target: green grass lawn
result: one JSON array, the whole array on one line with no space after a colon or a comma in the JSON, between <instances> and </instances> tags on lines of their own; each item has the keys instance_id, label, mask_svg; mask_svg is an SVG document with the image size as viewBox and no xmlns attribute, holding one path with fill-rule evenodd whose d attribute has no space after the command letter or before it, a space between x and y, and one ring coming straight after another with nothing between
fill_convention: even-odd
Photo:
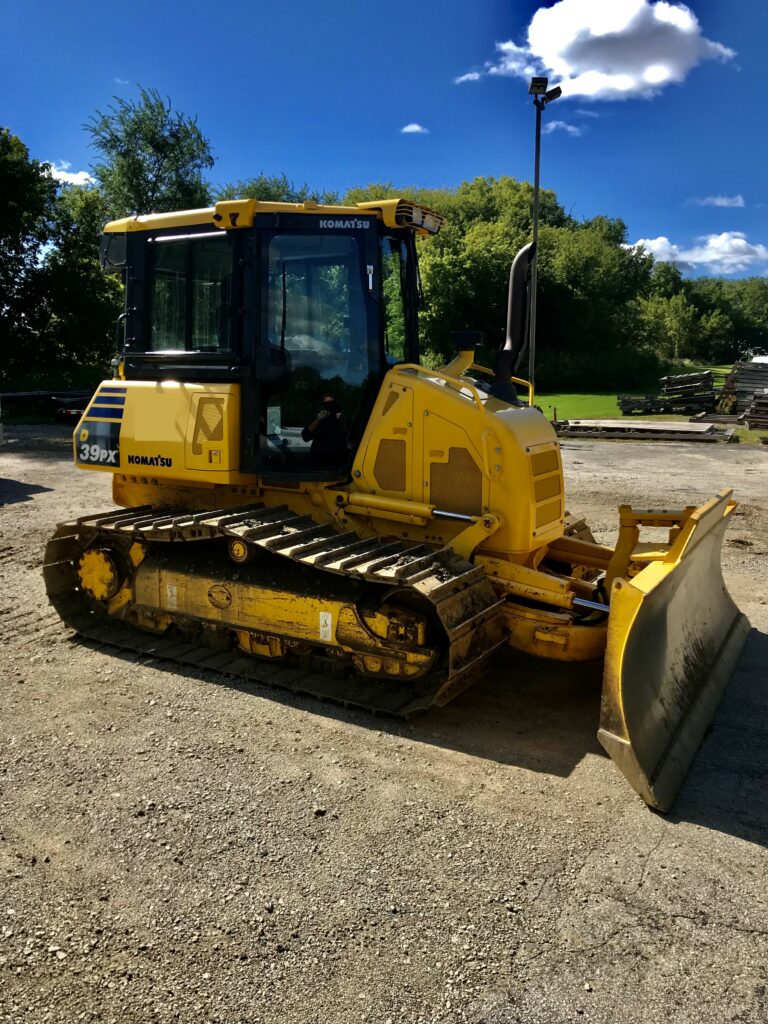
<instances>
[{"instance_id":1,"label":"green grass lawn","mask_svg":"<svg viewBox=\"0 0 768 1024\"><path fill-rule=\"evenodd\" d=\"M556 418L561 419L599 419L619 417L621 414L617 404L617 393L572 393L550 394L543 391L535 395L535 402L550 419Z\"/></svg>"}]
</instances>

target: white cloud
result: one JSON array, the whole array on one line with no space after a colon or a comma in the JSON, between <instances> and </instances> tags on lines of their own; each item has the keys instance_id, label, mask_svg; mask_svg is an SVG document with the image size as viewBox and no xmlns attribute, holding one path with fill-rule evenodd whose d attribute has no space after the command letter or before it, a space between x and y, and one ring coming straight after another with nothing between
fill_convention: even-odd
<instances>
[{"instance_id":1,"label":"white cloud","mask_svg":"<svg viewBox=\"0 0 768 1024\"><path fill-rule=\"evenodd\" d=\"M413 122L407 124L400 129L400 133L411 134L428 134L430 130L417 123Z\"/></svg>"},{"instance_id":2,"label":"white cloud","mask_svg":"<svg viewBox=\"0 0 768 1024\"><path fill-rule=\"evenodd\" d=\"M126 80L119 77L114 77L113 80L116 84L125 86L130 84L130 80Z\"/></svg>"},{"instance_id":3,"label":"white cloud","mask_svg":"<svg viewBox=\"0 0 768 1024\"><path fill-rule=\"evenodd\" d=\"M696 238L694 245L686 249L672 242L665 235L652 239L640 239L633 245L642 247L663 262L674 262L682 271L728 275L756 268L768 264L768 245L750 243L742 231L727 231L719 234L712 234Z\"/></svg>"},{"instance_id":4,"label":"white cloud","mask_svg":"<svg viewBox=\"0 0 768 1024\"><path fill-rule=\"evenodd\" d=\"M744 198L740 193L734 196L717 195L700 198L695 198L688 201L693 204L704 207L707 206L733 208L744 208L746 204Z\"/></svg>"},{"instance_id":5,"label":"white cloud","mask_svg":"<svg viewBox=\"0 0 768 1024\"><path fill-rule=\"evenodd\" d=\"M589 118L599 118L600 114L596 111L582 108L577 108L574 112L578 115Z\"/></svg>"},{"instance_id":6,"label":"white cloud","mask_svg":"<svg viewBox=\"0 0 768 1024\"><path fill-rule=\"evenodd\" d=\"M565 132L569 135L575 137L583 134L584 128L559 120L545 122L542 131L543 134L548 134L560 130Z\"/></svg>"},{"instance_id":7,"label":"white cloud","mask_svg":"<svg viewBox=\"0 0 768 1024\"><path fill-rule=\"evenodd\" d=\"M722 44L706 39L694 13L686 5L663 0L559 0L551 6L538 8L528 27L526 47L510 41L496 43L497 58L485 64L483 71L470 71L454 80L458 83L477 80L484 75L500 75L527 78L534 74L548 74L562 86L564 96L583 96L598 100L612 100L630 97L652 97L668 84L682 82L693 67L707 59L730 60L736 53Z\"/></svg>"},{"instance_id":8,"label":"white cloud","mask_svg":"<svg viewBox=\"0 0 768 1024\"><path fill-rule=\"evenodd\" d=\"M86 171L69 172L71 164L69 161L51 162L49 168L50 175L56 180L65 184L78 185L82 186L96 184L95 178Z\"/></svg>"}]
</instances>

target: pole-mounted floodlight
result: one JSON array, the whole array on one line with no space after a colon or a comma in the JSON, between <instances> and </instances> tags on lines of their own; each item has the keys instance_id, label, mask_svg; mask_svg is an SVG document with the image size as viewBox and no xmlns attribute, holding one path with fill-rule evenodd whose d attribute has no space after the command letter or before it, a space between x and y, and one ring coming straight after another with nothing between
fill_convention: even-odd
<instances>
[{"instance_id":1,"label":"pole-mounted floodlight","mask_svg":"<svg viewBox=\"0 0 768 1024\"><path fill-rule=\"evenodd\" d=\"M558 86L548 90L548 78L543 76L534 76L531 80L528 93L533 96L533 101L536 108L534 188L533 207L533 256L531 268L529 325L529 362L528 375L530 383L534 386L535 366L536 319L538 240L540 159L541 114L545 106L561 96L563 90Z\"/></svg>"}]
</instances>

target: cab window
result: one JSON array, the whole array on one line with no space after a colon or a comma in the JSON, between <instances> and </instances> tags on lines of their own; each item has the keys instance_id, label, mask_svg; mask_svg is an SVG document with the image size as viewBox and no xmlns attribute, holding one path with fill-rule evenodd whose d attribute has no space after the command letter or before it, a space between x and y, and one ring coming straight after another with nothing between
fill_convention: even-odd
<instances>
[{"instance_id":1,"label":"cab window","mask_svg":"<svg viewBox=\"0 0 768 1024\"><path fill-rule=\"evenodd\" d=\"M382 285L385 353L389 366L407 359L407 339L405 298L405 287L407 268L407 248L401 240L385 236L382 240Z\"/></svg>"},{"instance_id":2,"label":"cab window","mask_svg":"<svg viewBox=\"0 0 768 1024\"><path fill-rule=\"evenodd\" d=\"M150 305L151 351L212 351L228 349L232 294L232 243L227 236L217 232L215 237L156 238L149 244L152 267Z\"/></svg>"},{"instance_id":3,"label":"cab window","mask_svg":"<svg viewBox=\"0 0 768 1024\"><path fill-rule=\"evenodd\" d=\"M263 286L262 348L269 349L271 370L262 386L262 461L276 469L304 466L317 469L339 469L347 464L364 386L372 371L365 294L368 284L358 238L335 232L331 234L274 234L264 239L262 252Z\"/></svg>"}]
</instances>

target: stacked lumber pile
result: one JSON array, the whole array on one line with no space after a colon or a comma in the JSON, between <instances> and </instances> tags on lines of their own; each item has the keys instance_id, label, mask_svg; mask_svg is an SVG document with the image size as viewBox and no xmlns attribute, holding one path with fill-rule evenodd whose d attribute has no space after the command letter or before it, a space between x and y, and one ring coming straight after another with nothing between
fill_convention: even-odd
<instances>
[{"instance_id":1,"label":"stacked lumber pile","mask_svg":"<svg viewBox=\"0 0 768 1024\"><path fill-rule=\"evenodd\" d=\"M667 414L678 413L694 414L702 412L714 411L718 397L715 389L712 371L662 377L660 381L661 393L657 395L634 396L628 395L618 395L617 401L622 414L645 413Z\"/></svg>"},{"instance_id":2,"label":"stacked lumber pile","mask_svg":"<svg viewBox=\"0 0 768 1024\"><path fill-rule=\"evenodd\" d=\"M656 395L646 395L642 396L621 394L617 396L617 403L622 415L631 415L635 413L644 414L652 414L662 411L659 405L660 396Z\"/></svg>"},{"instance_id":3,"label":"stacked lumber pile","mask_svg":"<svg viewBox=\"0 0 768 1024\"><path fill-rule=\"evenodd\" d=\"M718 412L744 414L752 404L756 393L768 390L768 363L742 362L736 362L726 381L724 389L718 408Z\"/></svg>"},{"instance_id":4,"label":"stacked lumber pile","mask_svg":"<svg viewBox=\"0 0 768 1024\"><path fill-rule=\"evenodd\" d=\"M662 395L667 411L689 413L714 410L717 396L715 391L713 375L711 371L702 372L662 377L660 381Z\"/></svg>"},{"instance_id":5,"label":"stacked lumber pile","mask_svg":"<svg viewBox=\"0 0 768 1024\"><path fill-rule=\"evenodd\" d=\"M553 421L556 433L561 437L587 437L610 439L714 442L723 441L731 441L735 432L733 427L725 427L703 422L695 422L637 420L629 421L618 419L592 420L579 419Z\"/></svg>"},{"instance_id":6,"label":"stacked lumber pile","mask_svg":"<svg viewBox=\"0 0 768 1024\"><path fill-rule=\"evenodd\" d=\"M754 393L751 405L747 410L745 416L749 429L761 429L768 428L768 389Z\"/></svg>"}]
</instances>

